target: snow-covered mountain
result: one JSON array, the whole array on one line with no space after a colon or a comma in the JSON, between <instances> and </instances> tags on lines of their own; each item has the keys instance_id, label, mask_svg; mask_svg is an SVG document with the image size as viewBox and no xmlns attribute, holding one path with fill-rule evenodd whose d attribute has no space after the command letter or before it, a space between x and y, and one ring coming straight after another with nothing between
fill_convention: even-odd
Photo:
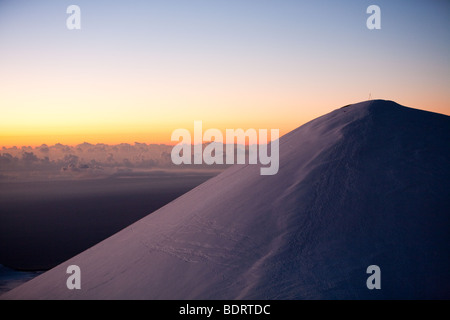
<instances>
[{"instance_id":1,"label":"snow-covered mountain","mask_svg":"<svg viewBox=\"0 0 450 320\"><path fill-rule=\"evenodd\" d=\"M404 107L390 101L376 100L347 106L316 119L280 138L280 170L275 176L261 176L258 165L235 165L172 202L93 247L2 296L3 299L297 299L450 298L450 117L443 115ZM81 290L69 290L66 286L68 265L78 265L81 269ZM378 265L381 270L381 290L369 290L366 285L368 265Z\"/></svg>"}]
</instances>

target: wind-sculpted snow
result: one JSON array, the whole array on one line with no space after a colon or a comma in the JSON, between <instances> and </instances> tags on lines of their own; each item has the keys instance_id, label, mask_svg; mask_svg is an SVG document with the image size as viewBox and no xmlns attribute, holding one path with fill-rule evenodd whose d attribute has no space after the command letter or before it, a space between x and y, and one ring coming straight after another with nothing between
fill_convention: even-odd
<instances>
[{"instance_id":1,"label":"wind-sculpted snow","mask_svg":"<svg viewBox=\"0 0 450 320\"><path fill-rule=\"evenodd\" d=\"M267 299L381 299L450 298L450 292L450 232L450 174L449 161L450 121L448 116L407 108L388 101L376 100L348 106L316 119L280 138L280 170L275 176L260 176L258 166L235 165L162 208L88 250L6 294L1 298L14 299ZM81 270L81 290L67 290L66 267L77 264ZM381 270L381 290L368 290L366 268L377 264Z\"/></svg>"}]
</instances>

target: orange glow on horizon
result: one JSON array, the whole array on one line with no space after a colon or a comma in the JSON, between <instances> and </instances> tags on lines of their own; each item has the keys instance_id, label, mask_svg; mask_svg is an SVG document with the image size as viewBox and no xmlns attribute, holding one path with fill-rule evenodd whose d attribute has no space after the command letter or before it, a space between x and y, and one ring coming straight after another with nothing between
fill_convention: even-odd
<instances>
[{"instance_id":1,"label":"orange glow on horizon","mask_svg":"<svg viewBox=\"0 0 450 320\"><path fill-rule=\"evenodd\" d=\"M86 142L92 144L102 144L115 145L123 143L133 144L136 142L150 144L159 144L174 145L179 142L171 141L171 134L175 129L184 128L191 132L191 136L193 140L194 120L202 120L198 115L186 115L178 120L163 119L164 121L144 123L132 123L129 118L125 123L106 123L95 125L91 123L83 124L80 120L65 126L53 124L49 121L40 126L31 123L32 119L28 119L30 123L24 122L17 124L9 123L0 127L0 147L21 147L26 146L35 147L45 144L50 146L59 143L66 145L73 146ZM337 99L338 104L334 103L334 107L327 110L320 103L313 104L308 108L289 108L292 112L292 116L288 117L284 114L279 114L271 119L266 117L246 115L241 119L215 118L208 114L208 120L203 120L203 132L211 128L219 129L225 138L225 129L236 129L240 128L246 130L250 128L259 129L279 129L280 137L302 125L320 116L349 103L347 99ZM437 99L432 101L437 107L427 110L448 115L450 108ZM410 107L426 110L430 105L424 106L419 102L412 105L404 102L400 104ZM353 104L358 101L349 101Z\"/></svg>"},{"instance_id":2,"label":"orange glow on horizon","mask_svg":"<svg viewBox=\"0 0 450 320\"><path fill-rule=\"evenodd\" d=\"M0 134L0 147L4 147L8 148L13 147L37 147L43 144L50 146L60 143L64 145L75 146L83 143L117 145L123 143L127 143L132 145L136 142L140 143L174 145L178 143L177 141L170 141L171 137L172 131L157 131L153 132L144 132L136 133L128 132L116 133L66 134L38 134L8 135ZM193 128L193 123L191 126L179 127L186 129L191 132L191 138L194 139ZM289 128L285 129L280 129L280 137L295 128ZM204 126L203 133L208 129L214 128L210 126ZM221 129L217 128L222 132L225 140L225 132L226 128ZM242 129L246 130L250 127L241 127ZM263 127L254 129L267 129ZM278 129L276 128L268 128L270 133L270 129ZM238 129L238 127L232 129Z\"/></svg>"}]
</instances>

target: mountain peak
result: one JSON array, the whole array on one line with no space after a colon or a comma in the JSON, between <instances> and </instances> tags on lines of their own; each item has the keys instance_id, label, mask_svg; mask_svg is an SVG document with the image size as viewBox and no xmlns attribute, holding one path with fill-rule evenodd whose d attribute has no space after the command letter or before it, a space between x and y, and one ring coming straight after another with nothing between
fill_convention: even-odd
<instances>
[{"instance_id":1,"label":"mountain peak","mask_svg":"<svg viewBox=\"0 0 450 320\"><path fill-rule=\"evenodd\" d=\"M450 244L449 227L450 184L449 117L401 106L392 101L370 100L345 107L313 120L280 138L280 169L275 176L260 176L258 166L235 165L167 205L95 246L27 283L7 293L1 298L83 299L321 299L450 298ZM68 290L66 286L66 268L70 265L79 265L82 275L82 290ZM370 290L366 288L367 268L371 265L380 266L382 278L382 290Z\"/></svg>"}]
</instances>

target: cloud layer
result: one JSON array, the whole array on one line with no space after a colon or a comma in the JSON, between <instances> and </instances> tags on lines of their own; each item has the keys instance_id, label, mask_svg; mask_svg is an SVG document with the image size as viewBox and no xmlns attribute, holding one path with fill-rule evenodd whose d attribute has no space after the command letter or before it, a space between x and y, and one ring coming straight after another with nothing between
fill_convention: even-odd
<instances>
[{"instance_id":1,"label":"cloud layer","mask_svg":"<svg viewBox=\"0 0 450 320\"><path fill-rule=\"evenodd\" d=\"M209 166L205 165L177 166L172 163L171 157L172 145L136 143L134 145L128 144L109 145L105 144L93 144L85 143L74 146L69 146L61 144L50 146L44 144L38 147L13 147L9 148L3 147L0 151L0 180L26 180L98 178L115 175L120 176L133 176L140 175L157 170L223 170L228 166Z\"/></svg>"}]
</instances>

